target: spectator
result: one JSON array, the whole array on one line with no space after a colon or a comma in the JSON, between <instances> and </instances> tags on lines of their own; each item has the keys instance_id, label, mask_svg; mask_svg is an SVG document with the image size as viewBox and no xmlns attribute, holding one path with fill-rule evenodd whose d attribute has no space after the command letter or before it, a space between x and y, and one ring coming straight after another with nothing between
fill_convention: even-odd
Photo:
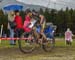
<instances>
[{"instance_id":1,"label":"spectator","mask_svg":"<svg viewBox=\"0 0 75 60\"><path fill-rule=\"evenodd\" d=\"M31 31L31 27L30 29L29 26L31 22L31 18L32 14L31 11L27 11L27 15L25 17L23 28L25 32L30 32Z\"/></svg>"},{"instance_id":2,"label":"spectator","mask_svg":"<svg viewBox=\"0 0 75 60\"><path fill-rule=\"evenodd\" d=\"M21 33L23 28L22 19L18 10L16 11L15 12L15 16L16 14L15 18L16 28L15 27L17 37L20 37L21 35Z\"/></svg>"},{"instance_id":3,"label":"spectator","mask_svg":"<svg viewBox=\"0 0 75 60\"><path fill-rule=\"evenodd\" d=\"M14 36L14 22L15 14L12 10L10 13L9 11L8 18L8 28L10 31L10 36L8 37L13 38ZM14 45L14 43L15 45L14 40L11 39L10 42L11 45Z\"/></svg>"},{"instance_id":4,"label":"spectator","mask_svg":"<svg viewBox=\"0 0 75 60\"><path fill-rule=\"evenodd\" d=\"M70 29L69 27L65 33L65 38L66 44L71 45L72 43L72 37L73 35L71 30Z\"/></svg>"}]
</instances>

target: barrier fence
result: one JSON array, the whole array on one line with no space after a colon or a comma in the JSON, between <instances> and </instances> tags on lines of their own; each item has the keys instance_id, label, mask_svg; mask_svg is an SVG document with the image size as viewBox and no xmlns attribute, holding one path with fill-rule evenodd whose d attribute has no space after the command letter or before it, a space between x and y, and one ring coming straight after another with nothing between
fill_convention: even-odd
<instances>
[{"instance_id":1,"label":"barrier fence","mask_svg":"<svg viewBox=\"0 0 75 60\"><path fill-rule=\"evenodd\" d=\"M29 40L27 39L31 40L34 38L0 38L0 40Z\"/></svg>"}]
</instances>

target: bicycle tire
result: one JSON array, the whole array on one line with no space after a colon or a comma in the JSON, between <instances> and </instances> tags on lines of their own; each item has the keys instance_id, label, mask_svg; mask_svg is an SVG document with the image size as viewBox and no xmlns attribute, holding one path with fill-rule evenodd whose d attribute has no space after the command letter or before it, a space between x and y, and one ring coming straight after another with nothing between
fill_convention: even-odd
<instances>
[{"instance_id":1,"label":"bicycle tire","mask_svg":"<svg viewBox=\"0 0 75 60\"><path fill-rule=\"evenodd\" d=\"M52 51L52 50L55 46L55 39L51 39L53 40L47 40L47 42L43 42L43 39L42 42L42 48L45 52L49 52ZM50 44L50 45L49 46L49 44Z\"/></svg>"},{"instance_id":2,"label":"bicycle tire","mask_svg":"<svg viewBox=\"0 0 75 60\"><path fill-rule=\"evenodd\" d=\"M29 40L26 41L30 41L26 43L33 45L32 46L34 47L32 47L28 50L27 51L26 46L21 45L24 43L26 44L25 40L20 40L22 39L18 40L19 48L21 52L26 53L30 53L35 50L35 46L33 46L34 42L35 41ZM21 35L24 36L24 33ZM22 37L21 36L21 38L22 38ZM25 42L22 42L23 41Z\"/></svg>"}]
</instances>

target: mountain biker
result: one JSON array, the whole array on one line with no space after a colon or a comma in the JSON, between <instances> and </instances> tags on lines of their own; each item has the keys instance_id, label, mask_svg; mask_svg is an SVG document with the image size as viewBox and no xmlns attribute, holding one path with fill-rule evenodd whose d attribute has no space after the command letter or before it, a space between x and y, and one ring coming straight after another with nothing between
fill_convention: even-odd
<instances>
[{"instance_id":1,"label":"mountain biker","mask_svg":"<svg viewBox=\"0 0 75 60\"><path fill-rule=\"evenodd\" d=\"M45 15L39 14L37 13L39 12L33 11L33 14L37 21L37 25L35 31L35 36L36 34L38 41L40 36L41 35L44 39L46 42L46 37L44 33L45 26L46 22L46 20L44 16Z\"/></svg>"},{"instance_id":2,"label":"mountain biker","mask_svg":"<svg viewBox=\"0 0 75 60\"><path fill-rule=\"evenodd\" d=\"M32 12L35 19L39 22L40 22L41 28L43 31L44 29L46 24L46 20L43 14L40 14L34 10Z\"/></svg>"}]
</instances>

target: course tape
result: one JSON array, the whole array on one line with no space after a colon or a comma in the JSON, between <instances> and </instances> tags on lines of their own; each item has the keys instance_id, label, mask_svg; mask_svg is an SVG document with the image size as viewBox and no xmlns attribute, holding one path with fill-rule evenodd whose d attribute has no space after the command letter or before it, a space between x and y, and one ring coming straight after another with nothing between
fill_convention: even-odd
<instances>
[{"instance_id":1,"label":"course tape","mask_svg":"<svg viewBox=\"0 0 75 60\"><path fill-rule=\"evenodd\" d=\"M34 38L0 38L0 40L32 40Z\"/></svg>"}]
</instances>

